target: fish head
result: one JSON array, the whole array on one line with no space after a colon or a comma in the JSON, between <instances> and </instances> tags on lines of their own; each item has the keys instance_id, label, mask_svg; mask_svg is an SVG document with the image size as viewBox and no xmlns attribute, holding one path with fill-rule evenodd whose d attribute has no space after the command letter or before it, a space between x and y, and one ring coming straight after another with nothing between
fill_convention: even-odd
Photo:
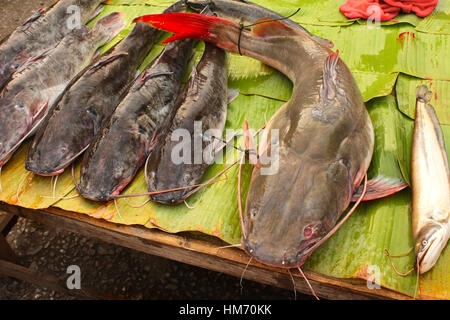
<instances>
[{"instance_id":1,"label":"fish head","mask_svg":"<svg viewBox=\"0 0 450 320\"><path fill-rule=\"evenodd\" d=\"M106 34L107 38L106 42L108 42L115 38L122 30L126 25L126 21L123 13L119 12L114 12L97 21L92 30L95 33Z\"/></svg>"},{"instance_id":2,"label":"fish head","mask_svg":"<svg viewBox=\"0 0 450 320\"><path fill-rule=\"evenodd\" d=\"M273 266L285 268L300 267L316 248L316 244L327 235L334 226L338 218L349 203L349 183L347 168L339 161L328 165L312 160L305 159L300 166L294 157L290 162L285 162L283 170L274 175L260 175L260 168L255 168L247 197L242 244L244 249L253 257L262 263Z\"/></svg>"},{"instance_id":3,"label":"fish head","mask_svg":"<svg viewBox=\"0 0 450 320\"><path fill-rule=\"evenodd\" d=\"M1 100L0 103L0 167L2 167L9 159L29 130L30 130L32 122L32 116L29 111L23 103L6 100Z\"/></svg>"},{"instance_id":4,"label":"fish head","mask_svg":"<svg viewBox=\"0 0 450 320\"><path fill-rule=\"evenodd\" d=\"M416 255L416 263L419 267L419 271L421 274L427 272L434 266L438 259L442 251L445 247L448 239L447 230L444 226L438 223L428 223L425 227L421 229L416 239L415 247Z\"/></svg>"}]
</instances>

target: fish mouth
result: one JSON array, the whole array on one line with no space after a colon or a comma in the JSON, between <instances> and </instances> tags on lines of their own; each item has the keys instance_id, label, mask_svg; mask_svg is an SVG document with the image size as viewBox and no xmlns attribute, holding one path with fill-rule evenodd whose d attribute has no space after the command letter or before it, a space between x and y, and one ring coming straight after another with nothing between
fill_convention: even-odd
<instances>
[{"instance_id":1,"label":"fish mouth","mask_svg":"<svg viewBox=\"0 0 450 320\"><path fill-rule=\"evenodd\" d=\"M297 268L302 267L306 261L317 247L316 246L320 239L310 241L306 244L302 245L298 248L293 250L289 250L276 249L269 246L265 248L259 244L248 241L243 237L241 243L243 249L254 259L262 264L273 267L288 269ZM286 252L282 256L278 253L282 251Z\"/></svg>"},{"instance_id":2,"label":"fish mouth","mask_svg":"<svg viewBox=\"0 0 450 320\"><path fill-rule=\"evenodd\" d=\"M86 199L97 202L108 202L114 200L114 198L112 195L108 194L95 194L93 193L80 190L77 188L79 195Z\"/></svg>"},{"instance_id":3,"label":"fish mouth","mask_svg":"<svg viewBox=\"0 0 450 320\"><path fill-rule=\"evenodd\" d=\"M30 171L38 175L43 176L54 176L62 174L65 170L70 165L82 154L86 151L89 146L90 145L88 145L79 152L69 159L64 163L63 164L56 167L51 168L43 166L39 166L34 162L30 162L26 161L25 166L26 170Z\"/></svg>"}]
</instances>

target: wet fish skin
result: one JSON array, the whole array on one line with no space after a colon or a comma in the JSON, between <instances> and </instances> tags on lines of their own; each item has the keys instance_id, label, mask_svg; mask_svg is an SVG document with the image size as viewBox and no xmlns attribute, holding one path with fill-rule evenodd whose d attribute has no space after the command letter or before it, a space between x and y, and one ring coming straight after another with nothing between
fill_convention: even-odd
<instances>
[{"instance_id":1,"label":"wet fish skin","mask_svg":"<svg viewBox=\"0 0 450 320\"><path fill-rule=\"evenodd\" d=\"M265 164L254 168L247 198L242 243L243 248L254 258L264 264L284 268L301 267L315 249L314 245L328 234L349 204L352 197L367 172L373 153L374 133L371 121L360 92L350 71L341 59L325 46L321 45L300 29L292 28L281 22L269 22L256 25L252 30L242 30L238 24L219 17L207 17L197 14L175 14L171 15L148 15L135 19L174 33L173 39L191 37L210 42L227 51L238 52L238 39L240 39L240 50L242 54L259 60L285 74L293 83L293 93L291 99L276 112L269 122L261 138L260 149L271 155L278 151L279 171L272 175L263 175L261 171Z\"/></svg>"},{"instance_id":2,"label":"wet fish skin","mask_svg":"<svg viewBox=\"0 0 450 320\"><path fill-rule=\"evenodd\" d=\"M31 18L26 21L23 25L19 27L5 39L0 43L0 90L4 87L11 78L12 75L29 59L39 55L50 48L54 47L64 36L71 32L67 22L70 17L69 7L74 5L79 8L80 18L81 24L85 23L92 17L95 10L105 0L61 0L43 12L38 12Z\"/></svg>"},{"instance_id":3,"label":"wet fish skin","mask_svg":"<svg viewBox=\"0 0 450 320\"><path fill-rule=\"evenodd\" d=\"M411 170L412 204L412 218L416 257L419 268L421 274L430 270L436 263L450 236L450 178L448 161L442 131L434 109L429 103L431 94L427 86L423 85L417 88L416 114L413 138Z\"/></svg>"},{"instance_id":4,"label":"wet fish skin","mask_svg":"<svg viewBox=\"0 0 450 320\"><path fill-rule=\"evenodd\" d=\"M24 139L33 134L71 80L75 78L90 64L97 49L108 42L119 33L125 24L121 13L113 13L98 21L92 30L85 26L70 33L49 53L39 61L19 73L15 74L14 78L4 89L0 98L0 167L6 163Z\"/></svg>"},{"instance_id":5,"label":"wet fish skin","mask_svg":"<svg viewBox=\"0 0 450 320\"><path fill-rule=\"evenodd\" d=\"M200 159L196 159L194 146L197 140L201 141L201 152L214 145L214 140L204 136L195 136L200 132L195 132L194 122L198 120L201 125L201 133L205 133L215 131L214 136L221 138L225 125L227 110L227 83L228 77L226 65L226 56L224 51L206 42L203 57L194 71L188 84L184 89L183 98L178 100L177 112L169 129L160 135L159 142L152 151L146 165L146 180L149 192L186 187L198 184L201 180L212 159L205 159L202 153ZM190 163L174 163L172 156L173 148L180 145L181 141L172 141L172 136L175 130L185 130L185 133L189 133L189 141L183 141L191 152L189 159ZM193 189L187 189L168 193L150 195L151 200L166 204L176 204L181 202L189 196ZM214 150L210 150L209 156L213 157Z\"/></svg>"},{"instance_id":6,"label":"wet fish skin","mask_svg":"<svg viewBox=\"0 0 450 320\"><path fill-rule=\"evenodd\" d=\"M73 162L89 145L124 96L139 67L161 34L161 31L139 22L129 35L108 52L85 73L67 91L55 108L51 116L36 134L29 148L26 163L26 169L40 175L54 175L59 174Z\"/></svg>"},{"instance_id":7,"label":"wet fish skin","mask_svg":"<svg viewBox=\"0 0 450 320\"><path fill-rule=\"evenodd\" d=\"M187 62L192 55L194 40L189 39L168 44L163 51L143 72L140 77L136 79L128 93L120 103L111 117L96 137L84 155L81 168L79 184L77 188L81 196L96 201L110 201L117 195L132 181L138 170L144 163L157 136L157 131L163 123L172 119L176 111L174 107L175 103Z\"/></svg>"}]
</instances>

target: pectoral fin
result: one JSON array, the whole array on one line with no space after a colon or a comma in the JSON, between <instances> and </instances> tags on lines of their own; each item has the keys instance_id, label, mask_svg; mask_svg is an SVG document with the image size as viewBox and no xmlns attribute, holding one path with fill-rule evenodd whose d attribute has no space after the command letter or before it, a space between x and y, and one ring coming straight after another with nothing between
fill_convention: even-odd
<instances>
[{"instance_id":1,"label":"pectoral fin","mask_svg":"<svg viewBox=\"0 0 450 320\"><path fill-rule=\"evenodd\" d=\"M401 179L398 179L381 176L377 176L368 181L367 186L367 190L362 201L366 201L378 199L383 198L396 193L406 188L409 185ZM363 186L360 186L353 195L351 201L354 202L358 200L362 194Z\"/></svg>"}]
</instances>

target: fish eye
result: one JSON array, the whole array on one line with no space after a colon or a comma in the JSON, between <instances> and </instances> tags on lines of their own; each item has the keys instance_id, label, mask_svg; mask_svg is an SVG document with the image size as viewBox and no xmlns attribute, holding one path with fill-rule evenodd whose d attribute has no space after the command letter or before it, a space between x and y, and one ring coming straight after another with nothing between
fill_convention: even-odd
<instances>
[{"instance_id":1,"label":"fish eye","mask_svg":"<svg viewBox=\"0 0 450 320\"><path fill-rule=\"evenodd\" d=\"M422 242L422 246L425 247L428 243L428 241L427 240L423 240Z\"/></svg>"}]
</instances>

